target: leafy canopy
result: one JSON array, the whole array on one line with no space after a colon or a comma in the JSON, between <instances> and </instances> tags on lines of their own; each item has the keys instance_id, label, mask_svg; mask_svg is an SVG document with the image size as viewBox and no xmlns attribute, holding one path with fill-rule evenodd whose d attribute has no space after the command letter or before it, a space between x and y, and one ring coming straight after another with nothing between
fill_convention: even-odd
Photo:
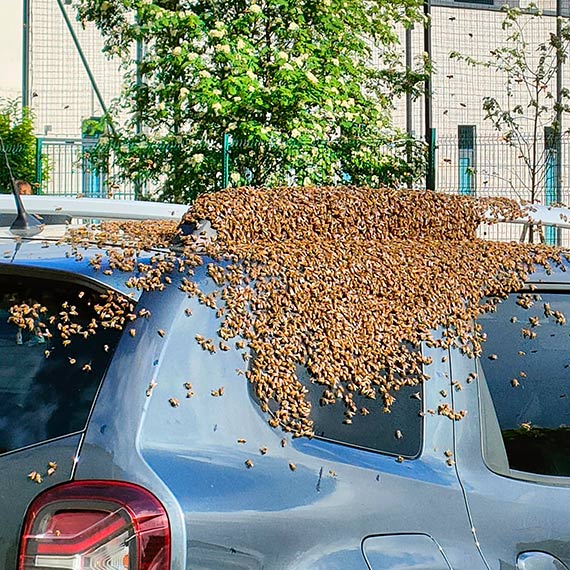
<instances>
[{"instance_id":1,"label":"leafy canopy","mask_svg":"<svg viewBox=\"0 0 570 570\"><path fill-rule=\"evenodd\" d=\"M31 113L26 109L23 114L18 100L10 100L0 99L0 136L3 140L12 174L15 179L21 179L31 183L36 182L36 139L34 135L33 120ZM0 151L0 193L8 193L12 192L10 176L6 163L6 157Z\"/></svg>"},{"instance_id":2,"label":"leafy canopy","mask_svg":"<svg viewBox=\"0 0 570 570\"><path fill-rule=\"evenodd\" d=\"M116 108L126 112L131 121L123 127L114 126L119 138L104 136L99 149L103 158L113 153L128 177L143 180L163 181L163 199L190 200L202 191L219 188L222 183L222 135L231 134L229 153L229 184L273 185L287 183L319 184L341 182L398 185L421 175L421 166L407 164L404 158L410 143L391 127L390 116L394 97L406 90L414 91L424 75L402 68L396 25L409 26L420 19L421 0L209 0L77 0L79 18L84 22L94 22L103 33L106 53L122 59L127 75L126 89ZM371 63L371 45L381 46L380 65ZM136 65L135 55L137 41L143 52Z\"/></svg>"}]
</instances>

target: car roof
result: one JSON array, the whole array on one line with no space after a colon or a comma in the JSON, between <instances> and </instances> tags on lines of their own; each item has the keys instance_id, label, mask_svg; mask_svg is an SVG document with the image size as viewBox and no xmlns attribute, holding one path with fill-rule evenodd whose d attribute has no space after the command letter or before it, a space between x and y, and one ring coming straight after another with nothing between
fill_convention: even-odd
<instances>
[{"instance_id":1,"label":"car roof","mask_svg":"<svg viewBox=\"0 0 570 570\"><path fill-rule=\"evenodd\" d=\"M82 276L107 287L132 295L133 290L126 287L125 283L129 275L123 271L105 272L107 260L105 250L95 246L80 249L76 256L71 246L58 243L70 226L66 224L46 225L41 233L29 238L21 238L13 235L8 227L0 227L0 266L22 267L61 271ZM186 205L141 201L94 198L71 198L48 196L24 196L22 201L30 214L71 216L75 221L84 219L143 220L180 220L190 207ZM522 206L523 216L515 219L498 219L490 211L487 218L494 223L536 224L570 228L570 209L565 207L529 204ZM570 262L564 257L562 270L550 272L539 266L529 277L529 283L570 283ZM16 214L15 198L9 194L0 196L0 215ZM89 261L97 255L102 255L101 269L97 271ZM143 253L141 259L148 257ZM206 220L205 226L210 226Z\"/></svg>"}]
</instances>

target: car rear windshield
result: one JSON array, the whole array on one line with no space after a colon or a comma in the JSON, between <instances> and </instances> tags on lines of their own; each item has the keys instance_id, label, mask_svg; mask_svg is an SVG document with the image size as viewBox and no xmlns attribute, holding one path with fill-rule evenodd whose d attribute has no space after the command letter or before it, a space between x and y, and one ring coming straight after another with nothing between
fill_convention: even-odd
<instances>
[{"instance_id":1,"label":"car rear windshield","mask_svg":"<svg viewBox=\"0 0 570 570\"><path fill-rule=\"evenodd\" d=\"M489 389L502 435L510 469L543 475L570 476L570 328L565 320L570 317L570 294L551 292L513 294L498 304L495 312L485 315L481 320L487 339L484 344L480 364Z\"/></svg>"},{"instance_id":2,"label":"car rear windshield","mask_svg":"<svg viewBox=\"0 0 570 570\"><path fill-rule=\"evenodd\" d=\"M29 275L0 274L0 453L4 453L57 437L79 431L84 428L96 393L120 335L120 330L93 325L98 318L94 306L101 303L101 293L63 278L37 277Z\"/></svg>"}]
</instances>

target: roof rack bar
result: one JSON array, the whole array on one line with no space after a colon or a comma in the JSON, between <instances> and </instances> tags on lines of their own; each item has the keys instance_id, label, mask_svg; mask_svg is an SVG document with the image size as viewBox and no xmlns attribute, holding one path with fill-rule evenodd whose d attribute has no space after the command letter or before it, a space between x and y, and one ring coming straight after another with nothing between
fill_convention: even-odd
<instances>
[{"instance_id":1,"label":"roof rack bar","mask_svg":"<svg viewBox=\"0 0 570 570\"><path fill-rule=\"evenodd\" d=\"M161 203L144 201L106 199L102 198L76 198L44 196L21 196L28 212L41 215L48 215L53 214L70 216L74 218L80 218L138 220L153 220L166 219L179 220L188 209L187 205ZM12 195L0 195L0 214L16 214L15 202Z\"/></svg>"},{"instance_id":2,"label":"roof rack bar","mask_svg":"<svg viewBox=\"0 0 570 570\"><path fill-rule=\"evenodd\" d=\"M570 209L563 207L554 207L536 204L530 204L521 207L524 213L523 217L515 219L508 219L506 218L498 220L489 215L489 222L521 224L526 227L528 232L530 227L539 225L544 226L549 226L570 229ZM525 228L523 228L523 232L525 232Z\"/></svg>"}]
</instances>

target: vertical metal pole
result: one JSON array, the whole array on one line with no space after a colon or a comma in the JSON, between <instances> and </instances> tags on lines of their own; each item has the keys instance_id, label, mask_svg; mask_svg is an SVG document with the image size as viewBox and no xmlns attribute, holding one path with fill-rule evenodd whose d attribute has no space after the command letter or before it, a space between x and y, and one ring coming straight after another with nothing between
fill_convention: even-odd
<instances>
[{"instance_id":1,"label":"vertical metal pole","mask_svg":"<svg viewBox=\"0 0 570 570\"><path fill-rule=\"evenodd\" d=\"M30 7L30 0L23 0L22 42L22 92L21 96L22 106L22 111L28 107L30 103L29 74L30 21L30 16L31 12Z\"/></svg>"},{"instance_id":2,"label":"vertical metal pole","mask_svg":"<svg viewBox=\"0 0 570 570\"><path fill-rule=\"evenodd\" d=\"M36 150L35 161L36 179L37 189L36 194L42 194L43 172L42 165L43 139L37 136L36 141Z\"/></svg>"},{"instance_id":3,"label":"vertical metal pole","mask_svg":"<svg viewBox=\"0 0 570 570\"><path fill-rule=\"evenodd\" d=\"M408 165L410 165L412 161L412 157L413 147L412 149L411 139L413 135L412 110L412 95L409 89L406 93L406 133L410 140L410 141L407 145L406 154ZM412 28L408 27L405 31L405 59L406 71L409 73L412 67Z\"/></svg>"},{"instance_id":4,"label":"vertical metal pole","mask_svg":"<svg viewBox=\"0 0 570 570\"><path fill-rule=\"evenodd\" d=\"M231 135L227 133L224 133L223 138L223 157L222 188L227 188L229 185L229 154L231 142Z\"/></svg>"},{"instance_id":5,"label":"vertical metal pole","mask_svg":"<svg viewBox=\"0 0 570 570\"><path fill-rule=\"evenodd\" d=\"M405 35L405 60L406 70L410 73L412 66L412 28L406 28ZM406 94L406 129L407 135L411 137L413 129L412 118L412 94L408 91Z\"/></svg>"},{"instance_id":6,"label":"vertical metal pole","mask_svg":"<svg viewBox=\"0 0 570 570\"><path fill-rule=\"evenodd\" d=\"M556 140L556 202L562 202L562 135L563 131L562 126L562 117L563 71L563 55L560 48L557 49L556 74L556 121L557 127L555 132ZM562 0L556 0L556 36L560 46L561 44L562 10ZM558 227L556 241L560 245L561 235L561 229Z\"/></svg>"},{"instance_id":7,"label":"vertical metal pole","mask_svg":"<svg viewBox=\"0 0 570 570\"><path fill-rule=\"evenodd\" d=\"M137 88L141 86L142 80L142 76L140 71L141 67L141 63L143 55L143 47L142 40L137 39L136 44L136 82ZM141 183L137 176L134 183L134 197L137 201L141 196ZM142 131L142 127L141 114L137 108L136 133L138 135L140 135ZM138 20L138 12L137 14L137 22Z\"/></svg>"},{"instance_id":8,"label":"vertical metal pole","mask_svg":"<svg viewBox=\"0 0 570 570\"><path fill-rule=\"evenodd\" d=\"M432 81L431 71L426 75L424 91L425 139L428 146L427 168L426 179L426 189L431 190L435 190L435 132L432 126ZM431 62L431 0L424 0L424 15L425 19L424 28L424 51L427 61Z\"/></svg>"}]
</instances>

